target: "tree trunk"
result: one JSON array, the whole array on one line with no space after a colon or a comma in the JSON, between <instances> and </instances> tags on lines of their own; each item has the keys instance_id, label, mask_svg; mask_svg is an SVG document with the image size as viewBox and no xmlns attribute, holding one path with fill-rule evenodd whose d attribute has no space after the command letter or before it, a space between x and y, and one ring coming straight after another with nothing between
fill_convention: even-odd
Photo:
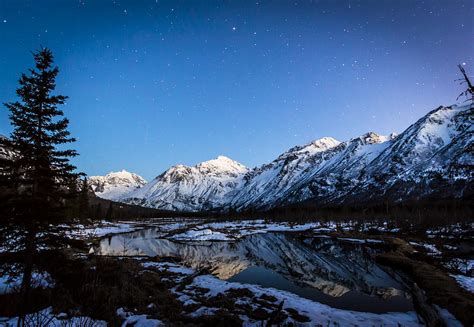
<instances>
[{"instance_id":1,"label":"tree trunk","mask_svg":"<svg viewBox=\"0 0 474 327\"><path fill-rule=\"evenodd\" d=\"M20 314L17 326L21 327L25 326L25 315L29 312L31 303L30 302L30 296L32 277L34 263L34 259L36 254L36 246L35 242L36 238L36 233L35 229L31 229L27 235L25 251L23 276L22 280L20 296L19 311Z\"/></svg>"}]
</instances>

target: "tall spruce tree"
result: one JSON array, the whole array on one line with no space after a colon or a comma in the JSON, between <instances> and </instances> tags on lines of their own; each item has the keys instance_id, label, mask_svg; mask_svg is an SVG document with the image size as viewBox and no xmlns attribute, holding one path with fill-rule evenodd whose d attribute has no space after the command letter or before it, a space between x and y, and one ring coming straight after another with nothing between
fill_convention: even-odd
<instances>
[{"instance_id":1,"label":"tall spruce tree","mask_svg":"<svg viewBox=\"0 0 474 327\"><path fill-rule=\"evenodd\" d=\"M36 63L34 69L29 69L28 74L22 74L19 80L19 87L16 91L20 101L4 104L10 112L10 118L13 130L8 141L4 141L15 154L2 163L2 186L6 191L2 197L1 216L1 235L3 244L9 245L9 250L22 253L23 265L21 314L25 314L30 307L29 298L32 274L39 247L59 247L65 242L63 224L65 217L64 212L69 198L75 195L76 190L69 187L79 176L69 159L77 155L76 150L68 149L64 145L75 141L67 130L69 122L58 106L65 104L66 96L52 94L56 86L55 80L60 70L53 63L53 54L48 48L42 48L32 54Z\"/></svg>"}]
</instances>

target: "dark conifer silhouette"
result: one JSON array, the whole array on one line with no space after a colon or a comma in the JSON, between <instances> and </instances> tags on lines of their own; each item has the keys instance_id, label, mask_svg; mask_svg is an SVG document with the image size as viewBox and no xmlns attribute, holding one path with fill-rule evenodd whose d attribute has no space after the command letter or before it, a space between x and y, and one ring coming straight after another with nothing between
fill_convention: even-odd
<instances>
[{"instance_id":1,"label":"dark conifer silhouette","mask_svg":"<svg viewBox=\"0 0 474 327\"><path fill-rule=\"evenodd\" d=\"M68 149L64 145L75 141L67 130L69 122L58 107L64 104L67 96L52 94L56 86L55 80L60 70L53 65L53 54L49 49L43 48L33 53L36 64L34 69L29 69L28 74L22 74L19 81L20 85L16 92L20 101L4 104L10 112L10 118L13 129L9 139L2 140L16 155L3 158L1 176L2 188L7 191L2 193L1 230L2 243L8 246L10 251L20 251L23 255L23 273L21 291L23 300L19 307L24 315L29 308L29 295L36 256L39 247L58 247L65 241L61 224L65 219L65 210L68 198L75 195L76 190L65 185L73 185L79 176L68 159L77 155L76 150Z\"/></svg>"},{"instance_id":2,"label":"dark conifer silhouette","mask_svg":"<svg viewBox=\"0 0 474 327\"><path fill-rule=\"evenodd\" d=\"M90 209L89 202L89 187L88 182L86 178L82 179L82 184L80 188L80 193L78 197L78 212L79 216L78 216L81 220L85 220L89 218Z\"/></svg>"},{"instance_id":3,"label":"dark conifer silhouette","mask_svg":"<svg viewBox=\"0 0 474 327\"><path fill-rule=\"evenodd\" d=\"M103 215L102 212L102 207L101 203L98 203L96 207L95 216L94 214L94 219L97 220L101 219Z\"/></svg>"},{"instance_id":4,"label":"dark conifer silhouette","mask_svg":"<svg viewBox=\"0 0 474 327\"><path fill-rule=\"evenodd\" d=\"M113 206L111 201L109 204L109 206L107 210L105 218L108 220L112 219L113 215Z\"/></svg>"}]
</instances>

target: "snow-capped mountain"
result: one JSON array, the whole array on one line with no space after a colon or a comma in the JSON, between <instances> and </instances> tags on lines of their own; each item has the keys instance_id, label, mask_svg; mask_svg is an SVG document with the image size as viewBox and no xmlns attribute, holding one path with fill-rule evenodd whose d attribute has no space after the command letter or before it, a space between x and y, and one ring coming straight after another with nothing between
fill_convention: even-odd
<instances>
[{"instance_id":1,"label":"snow-capped mountain","mask_svg":"<svg viewBox=\"0 0 474 327\"><path fill-rule=\"evenodd\" d=\"M474 103L436 108L398 135L383 136L370 132L342 143L328 136L305 145L292 148L270 163L251 169L223 156L191 167L180 165L174 166L143 187L122 195L120 201L157 208L188 211L265 209L305 202L312 205L329 205L375 203L385 201L400 201L425 198L464 197L473 196L474 151L473 137Z\"/></svg>"},{"instance_id":2,"label":"snow-capped mountain","mask_svg":"<svg viewBox=\"0 0 474 327\"><path fill-rule=\"evenodd\" d=\"M130 203L162 209L191 211L208 210L224 206L227 202L227 195L234 190L239 189L242 184L242 178L249 171L245 166L224 156L220 156L216 159L204 162L192 167L181 165L177 165L172 167L143 187L128 194L125 200Z\"/></svg>"},{"instance_id":3,"label":"snow-capped mountain","mask_svg":"<svg viewBox=\"0 0 474 327\"><path fill-rule=\"evenodd\" d=\"M326 137L302 146L297 146L284 153L272 162L249 171L244 177L244 183L242 188L230 195L231 201L228 207L240 209L244 208L268 206L274 201L285 196L294 186L301 182L310 174L316 171L316 167L320 166L338 152L341 143L333 138Z\"/></svg>"},{"instance_id":4,"label":"snow-capped mountain","mask_svg":"<svg viewBox=\"0 0 474 327\"><path fill-rule=\"evenodd\" d=\"M374 133L369 133L341 144L333 149L333 157L323 164L312 168L300 182L292 186L290 190L271 201L269 205L257 205L258 208L269 208L277 205L288 205L305 201L314 205L329 205L375 203L386 201L400 201L432 197L458 197L472 195L473 159L472 124L474 107L472 103L460 106L439 107L426 115L398 136L382 137ZM241 209L251 208L247 205L237 207Z\"/></svg>"},{"instance_id":5,"label":"snow-capped mountain","mask_svg":"<svg viewBox=\"0 0 474 327\"><path fill-rule=\"evenodd\" d=\"M89 186L92 188L96 195L102 198L117 201L121 201L123 196L145 185L147 181L138 175L124 170L119 172L112 172L104 176L91 176L88 180Z\"/></svg>"}]
</instances>

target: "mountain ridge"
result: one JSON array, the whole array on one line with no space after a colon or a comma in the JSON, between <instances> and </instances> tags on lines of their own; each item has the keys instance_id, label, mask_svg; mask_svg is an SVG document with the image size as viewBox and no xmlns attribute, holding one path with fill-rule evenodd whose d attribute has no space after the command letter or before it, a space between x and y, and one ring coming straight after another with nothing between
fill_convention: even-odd
<instances>
[{"instance_id":1,"label":"mountain ridge","mask_svg":"<svg viewBox=\"0 0 474 327\"><path fill-rule=\"evenodd\" d=\"M330 137L326 137L293 147L271 162L251 169L225 156L200 163L194 166L176 165L167 170L148 183L120 196L119 201L162 209L186 211L227 211L264 210L309 201L320 206L389 201L397 202L434 196L459 197L472 194L473 148L473 134L474 106L471 102L466 104L439 107L431 111L411 125L401 133L385 136L370 132L343 142Z\"/></svg>"},{"instance_id":2,"label":"mountain ridge","mask_svg":"<svg viewBox=\"0 0 474 327\"><path fill-rule=\"evenodd\" d=\"M89 176L88 181L89 185L97 196L109 200L114 200L118 201L122 199L122 197L130 192L143 186L146 184L146 180L137 174L131 173L125 170L122 170L118 172L111 172L104 176Z\"/></svg>"}]
</instances>

